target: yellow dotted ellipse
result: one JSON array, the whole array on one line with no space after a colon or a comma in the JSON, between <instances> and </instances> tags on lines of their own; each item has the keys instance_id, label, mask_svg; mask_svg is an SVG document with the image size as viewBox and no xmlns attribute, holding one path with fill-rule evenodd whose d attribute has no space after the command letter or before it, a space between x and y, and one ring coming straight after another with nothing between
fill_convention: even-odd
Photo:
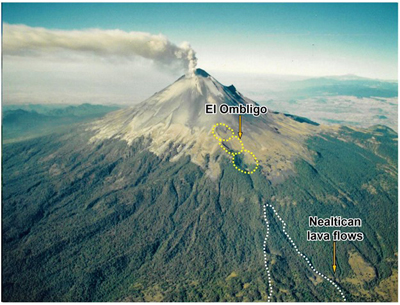
<instances>
[{"instance_id":1,"label":"yellow dotted ellipse","mask_svg":"<svg viewBox=\"0 0 400 305\"><path fill-rule=\"evenodd\" d=\"M228 124L220 123L216 123L212 128L212 133L215 138L219 141L219 146L227 153L232 156L232 164L236 170L237 169L240 172L246 174L252 174L258 169L259 165L259 163L254 153L248 150L244 149L244 145L241 139L236 135L235 134L234 130L227 125ZM256 163L256 167L252 170L250 171L244 170L238 167L235 163L235 156L239 155L242 153L249 153L254 159ZM241 146L241 150L238 152L231 152L221 143L231 141L233 139L237 139L239 142ZM215 130L217 126L221 126L225 127L230 131L232 132L232 136L226 139L217 136Z\"/></svg>"}]
</instances>

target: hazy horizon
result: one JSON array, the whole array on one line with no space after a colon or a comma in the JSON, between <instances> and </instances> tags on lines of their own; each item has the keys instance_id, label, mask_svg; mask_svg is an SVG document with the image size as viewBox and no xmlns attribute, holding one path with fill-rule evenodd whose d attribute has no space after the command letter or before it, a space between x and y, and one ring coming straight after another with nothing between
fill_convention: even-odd
<instances>
[{"instance_id":1,"label":"hazy horizon","mask_svg":"<svg viewBox=\"0 0 400 305\"><path fill-rule=\"evenodd\" d=\"M140 103L155 93L160 91L174 82L181 77L184 73L179 76L175 77L167 74L164 80L156 84L150 84L145 88L142 87L141 95L133 91L122 100L118 100L118 95L111 94L107 97L113 100L109 100L103 95L99 96L93 95L89 95L78 100L68 99L69 96L73 97L75 93L63 93L66 100L62 98L57 99L60 93L54 92L54 99L50 96L34 98L29 93L25 94L10 94L11 98L9 98L8 93L3 93L3 105L21 105L38 104L61 105L78 105L86 103L93 104L114 105L127 106ZM293 82L315 79L351 76L364 78L353 74L335 75L317 76L266 74L263 75L251 73L244 74L230 73L209 73L224 85L228 86L233 85L243 94L250 98L253 98L257 103L257 95L262 93L275 92L280 92L284 90L281 86L288 85ZM385 82L398 82L398 80L371 79L368 80L375 80ZM258 94L254 95L255 90Z\"/></svg>"},{"instance_id":2,"label":"hazy horizon","mask_svg":"<svg viewBox=\"0 0 400 305\"><path fill-rule=\"evenodd\" d=\"M84 4L46 4L2 3L3 27L3 101L7 103L114 103L123 104L138 103L177 80L188 68L196 65L208 72L225 85L234 84L243 93L252 91L255 83L268 87L270 82L351 74L374 79L397 81L397 4L346 4L342 3L302 4L267 3L249 4L238 3L232 4L211 3L189 4L181 3L165 4L122 3Z\"/></svg>"}]
</instances>

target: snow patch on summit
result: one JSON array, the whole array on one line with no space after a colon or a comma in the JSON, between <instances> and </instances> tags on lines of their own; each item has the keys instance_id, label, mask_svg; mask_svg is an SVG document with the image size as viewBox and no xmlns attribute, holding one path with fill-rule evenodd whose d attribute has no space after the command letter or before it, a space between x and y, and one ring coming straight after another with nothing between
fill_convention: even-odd
<instances>
[{"instance_id":1,"label":"snow patch on summit","mask_svg":"<svg viewBox=\"0 0 400 305\"><path fill-rule=\"evenodd\" d=\"M211 130L216 123L222 122L231 126L234 130L238 130L238 116L217 114L211 115L205 115L205 103L236 105L252 103L257 106L255 102L241 95L233 86L227 87L223 85L202 69L197 69L192 76L183 76L169 86L138 105L111 113L94 123L91 128L95 133L91 142L101 141L105 139L116 139L125 140L130 146L136 140L142 137L150 139L149 150L159 156L169 156L169 161L175 161L184 156L189 155L192 162L202 167L210 177L215 178L220 175L219 158L221 152L219 145L212 137ZM243 140L248 148L257 156L263 171L266 176L276 177L293 168L293 160L300 156L312 163L312 157L303 143L306 138L324 128L296 121L282 114L271 113L257 118L250 115L244 117L243 129L244 133Z\"/></svg>"}]
</instances>

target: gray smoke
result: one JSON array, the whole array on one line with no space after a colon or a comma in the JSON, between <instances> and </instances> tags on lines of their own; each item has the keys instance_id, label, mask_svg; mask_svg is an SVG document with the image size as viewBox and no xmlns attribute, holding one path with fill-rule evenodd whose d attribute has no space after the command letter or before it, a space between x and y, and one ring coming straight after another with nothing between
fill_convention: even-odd
<instances>
[{"instance_id":1,"label":"gray smoke","mask_svg":"<svg viewBox=\"0 0 400 305\"><path fill-rule=\"evenodd\" d=\"M151 60L164 66L174 67L179 66L185 69L189 75L192 74L197 64L196 54L189 43L185 42L178 46L171 42L163 35L154 35L143 32L127 32L120 30L102 30L98 29L78 30L64 31L66 30L52 30L36 27L31 27L24 25L12 25L5 23L3 25L3 53L6 55L15 55L20 56L53 54L62 51L68 51L93 54L93 55L105 58L113 58L118 57L129 58L133 58L137 56Z\"/></svg>"}]
</instances>

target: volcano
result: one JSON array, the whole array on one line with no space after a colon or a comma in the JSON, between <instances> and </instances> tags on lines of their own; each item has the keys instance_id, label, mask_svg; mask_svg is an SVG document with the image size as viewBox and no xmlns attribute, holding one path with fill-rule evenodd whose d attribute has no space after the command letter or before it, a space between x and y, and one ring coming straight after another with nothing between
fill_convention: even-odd
<instances>
[{"instance_id":1,"label":"volcano","mask_svg":"<svg viewBox=\"0 0 400 305\"><path fill-rule=\"evenodd\" d=\"M95 122L73 126L70 131L3 146L2 277L2 301L314 301L395 301L397 294L397 133L383 125L368 129L323 126L303 118L271 111L262 116L242 115L242 141L219 141L215 138L238 132L238 115L205 114L205 103L236 105L258 104L237 91L233 85L225 86L203 70L197 69L192 76L184 76L140 104L113 112ZM336 252L336 272L332 272L332 242L307 242L309 216L361 218L363 241L338 241ZM225 152L239 152L241 144L257 158L236 160ZM231 162L246 170L255 159L259 168L249 176L237 170Z\"/></svg>"},{"instance_id":2,"label":"volcano","mask_svg":"<svg viewBox=\"0 0 400 305\"><path fill-rule=\"evenodd\" d=\"M205 115L205 104L209 103L219 105L224 104L235 106L250 104L259 105L253 101L245 97L232 86L224 86L213 77L203 70L197 69L193 76L183 76L174 83L143 102L130 108L115 112L104 119L95 123L93 129L96 133L92 141L108 139L120 139L125 141L130 145L137 139L143 137L151 139L149 150L159 156L169 155L172 161L176 160L183 156L190 156L191 161L205 169L209 169L208 174L216 179L221 173L217 160L221 152L218 143L210 138L212 127L219 122L223 122L238 132L238 115L224 115L219 113L212 115ZM322 127L317 127L316 123L292 116L272 112L266 115L258 117L251 115L245 115L243 119L244 141L246 147L257 155L261 163L265 175L272 181L293 171L293 162L300 157L312 161L312 156L304 144L304 140L310 136L326 129ZM303 124L304 120L312 124ZM171 157L171 151L176 153Z\"/></svg>"}]
</instances>

